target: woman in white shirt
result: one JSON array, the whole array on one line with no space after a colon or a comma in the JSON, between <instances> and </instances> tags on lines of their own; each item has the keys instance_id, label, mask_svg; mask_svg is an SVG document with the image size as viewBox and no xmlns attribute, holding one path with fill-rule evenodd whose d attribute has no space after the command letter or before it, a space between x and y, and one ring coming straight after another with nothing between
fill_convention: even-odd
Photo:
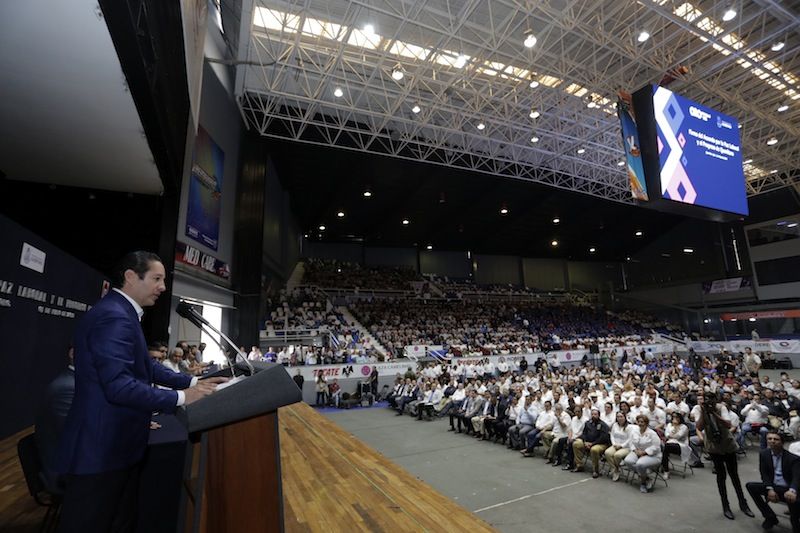
<instances>
[{"instance_id":1,"label":"woman in white shirt","mask_svg":"<svg viewBox=\"0 0 800 533\"><path fill-rule=\"evenodd\" d=\"M631 428L624 413L620 412L616 412L616 419L610 429L611 446L605 450L604 454L607 462L612 468L612 480L615 482L619 480L620 474L620 463L630 452Z\"/></svg>"},{"instance_id":2,"label":"woman in white shirt","mask_svg":"<svg viewBox=\"0 0 800 533\"><path fill-rule=\"evenodd\" d=\"M636 418L637 427L632 430L630 444L631 451L625 458L625 464L634 469L639 474L641 482L640 487L640 492L645 493L649 492L652 488L655 479L649 479L648 472L659 465L662 459L661 442L660 438L656 432L648 427L650 422L648 417L644 414L639 414Z\"/></svg>"},{"instance_id":3,"label":"woman in white shirt","mask_svg":"<svg viewBox=\"0 0 800 533\"><path fill-rule=\"evenodd\" d=\"M689 431L684 421L681 411L674 411L671 416L670 421L665 428L666 443L664 449L662 463L663 475L667 480L669 475L669 455L679 455L682 463L689 463L691 452L688 441L689 437Z\"/></svg>"}]
</instances>

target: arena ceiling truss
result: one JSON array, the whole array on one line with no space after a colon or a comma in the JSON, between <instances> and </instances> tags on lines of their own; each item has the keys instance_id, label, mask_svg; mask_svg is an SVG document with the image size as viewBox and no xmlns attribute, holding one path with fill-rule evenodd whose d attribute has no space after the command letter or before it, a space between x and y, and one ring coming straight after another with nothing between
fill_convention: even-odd
<instances>
[{"instance_id":1,"label":"arena ceiling truss","mask_svg":"<svg viewBox=\"0 0 800 533\"><path fill-rule=\"evenodd\" d=\"M800 1L755 0L751 1L589 0L243 0L236 56L236 98L246 124L261 135L427 162L541 183L622 203L631 203L615 106L619 90L631 92L647 84L669 79L671 89L740 120L748 193L753 195L800 182ZM725 22L725 11L732 7L737 15ZM643 31L650 37L640 43Z\"/></svg>"}]
</instances>

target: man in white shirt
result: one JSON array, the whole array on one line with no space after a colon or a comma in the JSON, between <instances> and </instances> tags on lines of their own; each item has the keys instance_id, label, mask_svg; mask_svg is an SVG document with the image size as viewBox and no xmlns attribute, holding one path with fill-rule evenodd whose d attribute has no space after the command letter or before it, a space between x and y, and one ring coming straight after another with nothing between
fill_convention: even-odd
<instances>
[{"instance_id":1,"label":"man in white shirt","mask_svg":"<svg viewBox=\"0 0 800 533\"><path fill-rule=\"evenodd\" d=\"M554 404L554 419L551 431L545 431L542 437L542 441L545 451L544 456L547 463L553 463L553 467L561 465L561 454L559 450L558 456L554 453L556 449L562 450L568 435L571 422L571 418L560 403Z\"/></svg>"},{"instance_id":2,"label":"man in white shirt","mask_svg":"<svg viewBox=\"0 0 800 533\"><path fill-rule=\"evenodd\" d=\"M742 408L741 414L744 418L741 429L743 434L758 431L760 438L760 446L763 451L767 446L766 436L769 430L768 418L769 408L761 403L761 395L757 393L753 395L751 402Z\"/></svg>"},{"instance_id":3,"label":"man in white shirt","mask_svg":"<svg viewBox=\"0 0 800 533\"><path fill-rule=\"evenodd\" d=\"M552 430L555 420L555 415L553 410L551 401L545 401L543 410L539 414L536 420L534 427L526 436L526 448L522 453L525 457L529 457L533 456L535 448L539 443L545 432Z\"/></svg>"}]
</instances>

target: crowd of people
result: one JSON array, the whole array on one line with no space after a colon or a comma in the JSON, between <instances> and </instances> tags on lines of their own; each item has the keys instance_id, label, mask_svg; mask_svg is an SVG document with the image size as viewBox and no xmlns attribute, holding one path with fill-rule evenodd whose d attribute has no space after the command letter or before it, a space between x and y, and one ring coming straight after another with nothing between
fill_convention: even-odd
<instances>
[{"instance_id":1,"label":"crowd of people","mask_svg":"<svg viewBox=\"0 0 800 533\"><path fill-rule=\"evenodd\" d=\"M725 480L730 476L741 512L752 517L737 470L737 455L746 453L746 435L752 434L762 448L762 458L781 453L784 439L796 439L800 434L800 382L783 373L776 382L761 374L758 355L749 350L736 356L725 353L714 359L690 352L688 360L672 355L649 355L647 360L620 361L604 367L588 362L572 366L551 365L543 357L530 366L519 358L501 358L496 366L487 359L479 363L425 363L417 370L398 376L386 399L399 416L407 413L419 419L446 419L448 431L502 444L528 458L540 453L545 463L572 472L590 471L594 479L606 475L617 482L626 470L639 479L641 493L650 492L658 476L667 479L672 468L704 468L709 461L716 476L724 516L733 519ZM790 503L794 531L800 526L798 511L794 498L800 476L800 458L792 456L791 471L784 470L782 479L750 483L746 487L765 519L765 529L775 524L775 514L764 501L776 501L779 497ZM800 441L791 444L786 455L800 451Z\"/></svg>"},{"instance_id":2,"label":"crowd of people","mask_svg":"<svg viewBox=\"0 0 800 533\"><path fill-rule=\"evenodd\" d=\"M404 347L412 345L444 345L454 355L492 355L526 353L564 349L578 349L596 345L600 348L641 345L651 340L649 332L628 322L611 317L594 307L565 304L545 304L534 302L511 302L477 300L461 301L387 298L388 299L356 300L349 307L361 322L384 347L396 357L403 357Z\"/></svg>"}]
</instances>

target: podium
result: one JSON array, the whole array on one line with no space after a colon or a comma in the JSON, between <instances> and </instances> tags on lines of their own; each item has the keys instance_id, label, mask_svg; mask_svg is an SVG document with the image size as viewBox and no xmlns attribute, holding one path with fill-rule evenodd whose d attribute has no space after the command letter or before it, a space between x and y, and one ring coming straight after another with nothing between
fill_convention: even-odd
<instances>
[{"instance_id":1,"label":"podium","mask_svg":"<svg viewBox=\"0 0 800 533\"><path fill-rule=\"evenodd\" d=\"M188 533L276 532L284 529L277 408L300 401L303 395L282 365L262 363L254 365L256 373L187 406L177 416L186 427L191 442L185 458L178 531Z\"/></svg>"}]
</instances>

